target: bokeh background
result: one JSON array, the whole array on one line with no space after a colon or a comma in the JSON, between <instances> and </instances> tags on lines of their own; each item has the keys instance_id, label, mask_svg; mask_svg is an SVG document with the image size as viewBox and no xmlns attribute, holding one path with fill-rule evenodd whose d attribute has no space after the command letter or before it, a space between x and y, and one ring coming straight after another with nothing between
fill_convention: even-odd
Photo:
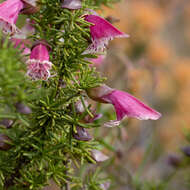
<instances>
[{"instance_id":1,"label":"bokeh background","mask_svg":"<svg viewBox=\"0 0 190 190\"><path fill-rule=\"evenodd\" d=\"M157 121L140 121L136 119L125 119L120 127L112 128L100 128L90 131L93 135L102 145L104 153L110 157L108 161L99 164L104 176L108 177L111 182L109 190L161 190L165 189L170 190L186 190L190 189L190 169L177 167L180 160L183 155L182 147L189 144L186 138L186 134L189 133L190 125L190 4L189 0L123 0L110 7L102 6L98 13L109 20L120 30L130 35L129 39L115 39L109 44L106 57L101 64L96 65L97 68L107 79L106 83L113 88L129 92L150 106L162 113L162 118ZM116 118L113 106L107 105L98 105L97 112L104 113L105 120ZM23 20L18 20L21 24ZM190 163L190 159L186 164Z\"/></svg>"},{"instance_id":2,"label":"bokeh background","mask_svg":"<svg viewBox=\"0 0 190 190\"><path fill-rule=\"evenodd\" d=\"M134 189L163 189L158 184L163 181L169 181L166 189L174 189L178 190L189 189L187 182L186 176L187 171L181 171L174 175L175 167L171 166L182 154L181 148L188 144L184 135L189 131L190 115L190 21L190 4L188 0L126 0L116 4L111 9L103 6L99 14L105 17L122 31L130 35L129 39L114 39L109 45L106 57L102 63L97 65L97 69L107 77L107 84L112 87L129 92L152 107L158 110L163 115L161 119L157 121L139 121L135 119L125 119L120 128L105 129L97 130L95 134L97 139L103 137L104 140L100 140L106 147L105 152L113 158L105 165L105 169L109 174L114 182L111 188L119 190ZM113 106L104 105L99 109L106 114L108 119L115 119ZM134 176L143 183L148 180L149 186L138 187L129 184L134 182Z\"/></svg>"}]
</instances>

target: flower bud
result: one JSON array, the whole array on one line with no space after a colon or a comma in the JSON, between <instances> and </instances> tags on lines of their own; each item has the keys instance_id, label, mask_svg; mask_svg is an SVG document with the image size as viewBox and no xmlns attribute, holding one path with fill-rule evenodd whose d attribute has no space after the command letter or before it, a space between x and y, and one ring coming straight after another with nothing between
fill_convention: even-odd
<instances>
[{"instance_id":1,"label":"flower bud","mask_svg":"<svg viewBox=\"0 0 190 190\"><path fill-rule=\"evenodd\" d=\"M24 114L31 114L32 113L31 109L27 106L20 102L19 102L15 104L15 106L18 112Z\"/></svg>"},{"instance_id":2,"label":"flower bud","mask_svg":"<svg viewBox=\"0 0 190 190\"><path fill-rule=\"evenodd\" d=\"M77 132L75 133L73 133L73 138L75 138L77 140L84 141L88 141L92 140L92 138L86 129L82 127L77 126L76 128Z\"/></svg>"},{"instance_id":3,"label":"flower bud","mask_svg":"<svg viewBox=\"0 0 190 190\"><path fill-rule=\"evenodd\" d=\"M169 155L168 158L168 164L174 167L178 167L180 164L182 160L181 159L178 155L171 154L173 155Z\"/></svg>"},{"instance_id":4,"label":"flower bud","mask_svg":"<svg viewBox=\"0 0 190 190\"><path fill-rule=\"evenodd\" d=\"M11 145L6 142L11 142L11 139L7 136L4 134L0 134L0 150L7 150L11 148Z\"/></svg>"},{"instance_id":5,"label":"flower bud","mask_svg":"<svg viewBox=\"0 0 190 190\"><path fill-rule=\"evenodd\" d=\"M75 104L76 112L82 114L84 111L85 113L85 109L82 102L81 101L81 100L77 101ZM85 99L84 102L84 103L86 107L88 107L88 103Z\"/></svg>"},{"instance_id":6,"label":"flower bud","mask_svg":"<svg viewBox=\"0 0 190 190\"><path fill-rule=\"evenodd\" d=\"M187 156L190 157L190 146L187 146L182 148L182 152Z\"/></svg>"},{"instance_id":7,"label":"flower bud","mask_svg":"<svg viewBox=\"0 0 190 190\"><path fill-rule=\"evenodd\" d=\"M139 100L131 95L129 93L114 89L112 89L106 85L102 85L102 86L94 88L88 89L87 92L88 96L94 100L103 103L109 103L113 105L115 109L117 117L117 121L121 121L124 117L131 117L136 118L140 120L145 120L149 119L156 120L160 118L161 114L155 110L149 107Z\"/></svg>"},{"instance_id":8,"label":"flower bud","mask_svg":"<svg viewBox=\"0 0 190 190\"><path fill-rule=\"evenodd\" d=\"M64 0L62 4L62 8L65 8L73 10L80 9L82 6L81 0Z\"/></svg>"},{"instance_id":9,"label":"flower bud","mask_svg":"<svg viewBox=\"0 0 190 190\"><path fill-rule=\"evenodd\" d=\"M11 128L12 124L13 124L13 120L8 119L4 119L0 121L0 125L2 125L6 127L7 128Z\"/></svg>"}]
</instances>

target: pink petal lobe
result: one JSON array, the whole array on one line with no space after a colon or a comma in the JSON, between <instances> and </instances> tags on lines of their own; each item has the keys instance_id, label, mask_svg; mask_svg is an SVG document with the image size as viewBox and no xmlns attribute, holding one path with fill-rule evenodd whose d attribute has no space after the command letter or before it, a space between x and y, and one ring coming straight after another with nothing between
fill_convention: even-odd
<instances>
[{"instance_id":1,"label":"pink petal lobe","mask_svg":"<svg viewBox=\"0 0 190 190\"><path fill-rule=\"evenodd\" d=\"M40 45L36 45L32 50L30 57L30 59L36 59L42 61L49 61L49 53L47 47L43 44L38 44Z\"/></svg>"},{"instance_id":2,"label":"pink petal lobe","mask_svg":"<svg viewBox=\"0 0 190 190\"><path fill-rule=\"evenodd\" d=\"M161 114L153 109L149 107L140 101L136 98L129 94L129 93L117 90L115 90L108 94L103 97L102 97L105 101L109 102L114 105L114 107L116 111L117 119L118 121L123 119L125 116L129 117L133 117L141 120L145 120L149 119L156 120L160 118L161 116Z\"/></svg>"},{"instance_id":3,"label":"pink petal lobe","mask_svg":"<svg viewBox=\"0 0 190 190\"><path fill-rule=\"evenodd\" d=\"M88 51L95 52L103 51L108 44L109 40L111 40L114 38L123 38L128 37L128 35L120 31L110 23L104 19L99 16L95 15L85 15L85 20L93 24L90 28L91 36L92 40L92 44L88 47Z\"/></svg>"}]
</instances>

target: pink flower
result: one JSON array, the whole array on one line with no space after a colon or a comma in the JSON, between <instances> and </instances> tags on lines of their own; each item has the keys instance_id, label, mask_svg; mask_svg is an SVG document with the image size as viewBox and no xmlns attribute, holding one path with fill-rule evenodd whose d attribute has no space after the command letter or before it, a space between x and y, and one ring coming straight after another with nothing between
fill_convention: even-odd
<instances>
[{"instance_id":1,"label":"pink flower","mask_svg":"<svg viewBox=\"0 0 190 190\"><path fill-rule=\"evenodd\" d=\"M3 32L6 33L11 33L11 34L15 33L19 31L15 25L18 17L18 15L20 11L23 7L23 2L20 0L7 0L0 4L0 28L2 28Z\"/></svg>"},{"instance_id":2,"label":"pink flower","mask_svg":"<svg viewBox=\"0 0 190 190\"><path fill-rule=\"evenodd\" d=\"M38 79L46 80L50 77L50 73L49 71L51 68L53 63L49 62L49 56L48 47L43 42L39 42L39 43L35 45L32 49L30 57L30 59L26 62L28 66L27 68L28 70L27 75L31 77L34 80L40 80Z\"/></svg>"},{"instance_id":3,"label":"pink flower","mask_svg":"<svg viewBox=\"0 0 190 190\"><path fill-rule=\"evenodd\" d=\"M110 23L104 19L97 15L85 15L85 20L93 24L93 25L90 26L91 37L92 43L87 49L85 52L86 53L91 53L103 51L108 44L109 40L113 40L112 39L117 37L121 38L128 37L128 35L120 31L116 28Z\"/></svg>"},{"instance_id":4,"label":"pink flower","mask_svg":"<svg viewBox=\"0 0 190 190\"><path fill-rule=\"evenodd\" d=\"M105 85L99 87L87 90L88 96L93 99L99 102L105 103L109 103L113 105L115 109L117 117L117 121L121 121L125 116L130 117L136 118L140 120L145 120L149 119L156 120L160 118L161 114L146 105L131 95L129 93L113 89Z\"/></svg>"}]
</instances>

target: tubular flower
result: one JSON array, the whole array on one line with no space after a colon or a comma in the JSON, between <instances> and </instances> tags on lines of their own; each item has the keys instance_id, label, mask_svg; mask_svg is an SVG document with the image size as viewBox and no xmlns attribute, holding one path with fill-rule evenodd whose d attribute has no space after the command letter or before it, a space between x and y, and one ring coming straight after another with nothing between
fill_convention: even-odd
<instances>
[{"instance_id":1,"label":"tubular flower","mask_svg":"<svg viewBox=\"0 0 190 190\"><path fill-rule=\"evenodd\" d=\"M86 53L94 53L104 51L105 48L108 44L109 40L111 40L114 38L123 38L128 37L128 35L120 31L116 28L110 23L104 19L97 15L85 15L85 20L93 24L93 25L90 26L90 30L92 43L87 49L85 52Z\"/></svg>"},{"instance_id":2,"label":"tubular flower","mask_svg":"<svg viewBox=\"0 0 190 190\"><path fill-rule=\"evenodd\" d=\"M9 33L13 34L19 31L15 24L17 24L16 23L18 16L19 13L23 7L23 2L20 0L7 0L0 4L0 27L3 31L5 33Z\"/></svg>"},{"instance_id":3,"label":"tubular flower","mask_svg":"<svg viewBox=\"0 0 190 190\"><path fill-rule=\"evenodd\" d=\"M104 103L109 103L113 105L115 109L117 117L117 121L121 121L125 116L130 117L136 118L140 120L146 120L150 119L155 120L159 119L161 116L161 114L146 105L139 100L128 93L119 90L113 89L105 85L91 89L88 89L87 92L88 96L94 100Z\"/></svg>"},{"instance_id":4,"label":"tubular flower","mask_svg":"<svg viewBox=\"0 0 190 190\"><path fill-rule=\"evenodd\" d=\"M40 80L38 79L46 80L50 77L50 73L49 70L51 69L52 65L52 64L49 60L49 54L47 45L43 42L40 42L34 46L33 47L31 51L30 58L26 63L28 67L26 68L28 69L27 74L29 76L34 80Z\"/></svg>"}]
</instances>

